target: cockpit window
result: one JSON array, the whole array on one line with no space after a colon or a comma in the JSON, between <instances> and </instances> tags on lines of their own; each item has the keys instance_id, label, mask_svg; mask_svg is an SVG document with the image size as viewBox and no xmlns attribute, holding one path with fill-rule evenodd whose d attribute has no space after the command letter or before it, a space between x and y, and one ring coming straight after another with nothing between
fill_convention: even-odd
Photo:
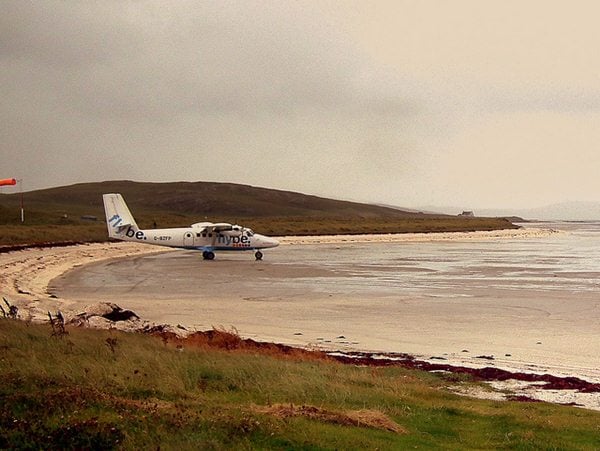
<instances>
[{"instance_id":1,"label":"cockpit window","mask_svg":"<svg viewBox=\"0 0 600 451\"><path fill-rule=\"evenodd\" d=\"M254 235L254 231L253 233L252 229L247 228L245 229L246 235L250 237Z\"/></svg>"}]
</instances>

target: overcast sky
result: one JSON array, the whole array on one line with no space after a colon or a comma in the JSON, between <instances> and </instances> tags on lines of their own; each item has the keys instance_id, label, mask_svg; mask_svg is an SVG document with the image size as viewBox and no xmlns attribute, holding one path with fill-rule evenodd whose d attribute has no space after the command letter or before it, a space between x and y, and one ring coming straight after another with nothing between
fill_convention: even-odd
<instances>
[{"instance_id":1,"label":"overcast sky","mask_svg":"<svg viewBox=\"0 0 600 451\"><path fill-rule=\"evenodd\" d=\"M417 207L427 205L450 205L470 208L532 207L569 200L600 201L600 3L593 1L484 1L480 0L278 1L20 1L3 1L0 17L0 177L23 178L26 190L90 181L125 179L144 181L228 181L303 192L330 197Z\"/></svg>"}]
</instances>

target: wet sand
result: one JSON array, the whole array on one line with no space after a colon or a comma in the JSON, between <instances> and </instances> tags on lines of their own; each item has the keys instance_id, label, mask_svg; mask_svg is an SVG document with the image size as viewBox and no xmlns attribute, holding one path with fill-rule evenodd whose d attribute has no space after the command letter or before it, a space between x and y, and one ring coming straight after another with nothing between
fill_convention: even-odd
<instances>
[{"instance_id":1,"label":"wet sand","mask_svg":"<svg viewBox=\"0 0 600 451\"><path fill-rule=\"evenodd\" d=\"M153 322L182 325L191 330L204 330L219 326L236 329L245 337L288 344L334 349L410 353L426 358L434 357L461 364L486 365L566 375L576 374L600 382L599 311L596 293L574 295L566 308L563 293L545 293L542 298L536 290L518 290L508 297L502 289L474 289L467 295L436 297L392 292L371 287L367 292L361 284L352 285L352 275L338 268L331 269L279 259L284 250L269 253L267 260L256 264L246 255L227 255L205 265L194 252L181 252L129 258L124 260L93 264L55 279L49 290L59 297L81 302L100 301L113 302ZM345 290L332 291L326 288L338 284L341 278L350 280Z\"/></svg>"}]
</instances>

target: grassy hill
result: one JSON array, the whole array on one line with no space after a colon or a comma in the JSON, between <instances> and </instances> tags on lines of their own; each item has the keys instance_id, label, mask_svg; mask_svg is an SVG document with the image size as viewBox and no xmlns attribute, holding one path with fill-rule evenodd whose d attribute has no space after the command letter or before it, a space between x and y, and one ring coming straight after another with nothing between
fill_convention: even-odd
<instances>
[{"instance_id":1,"label":"grassy hill","mask_svg":"<svg viewBox=\"0 0 600 451\"><path fill-rule=\"evenodd\" d=\"M11 244L32 241L72 240L89 241L106 239L102 193L117 192L122 193L141 228L186 226L203 220L233 222L239 222L263 233L275 235L296 234L381 233L492 230L514 227L509 221L497 218L462 218L453 216L424 214L373 205L329 199L297 193L228 183L196 182L152 183L125 181L95 182L28 192L24 195L26 225L20 225L19 194L0 194L0 223L3 227L0 244ZM97 217L97 222L90 221L88 217Z\"/></svg>"},{"instance_id":2,"label":"grassy hill","mask_svg":"<svg viewBox=\"0 0 600 451\"><path fill-rule=\"evenodd\" d=\"M396 367L362 367L337 363L317 354L311 357L307 352L283 353L271 348L227 350L229 337L220 342L177 342L139 334L127 334L114 331L70 328L66 336L51 336L51 327L0 318L0 449L424 449L598 449L600 413L544 403L496 402L461 397L448 391L449 386L472 383L444 373L433 374Z\"/></svg>"},{"instance_id":3,"label":"grassy hill","mask_svg":"<svg viewBox=\"0 0 600 451\"><path fill-rule=\"evenodd\" d=\"M407 217L415 214L394 209L364 204L334 200L292 192L228 183L198 182L153 183L125 181L110 181L112 182L88 183L27 192L25 196L28 209L49 213L75 212L99 215L103 213L101 199L102 193L115 192L122 193L131 209L143 214L168 212L197 217L211 216L244 217L311 216L344 217L352 216L361 217ZM3 206L18 207L19 198L17 194L1 196Z\"/></svg>"}]
</instances>

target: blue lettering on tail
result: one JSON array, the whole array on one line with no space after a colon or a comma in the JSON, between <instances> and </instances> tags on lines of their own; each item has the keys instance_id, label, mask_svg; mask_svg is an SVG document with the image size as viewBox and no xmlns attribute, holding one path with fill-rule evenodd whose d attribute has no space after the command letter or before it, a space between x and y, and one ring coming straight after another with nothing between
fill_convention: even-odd
<instances>
[{"instance_id":1,"label":"blue lettering on tail","mask_svg":"<svg viewBox=\"0 0 600 451\"><path fill-rule=\"evenodd\" d=\"M108 220L109 224L111 224L112 227L118 227L120 223L121 225L122 219L118 214L116 214L113 216ZM114 224L113 222L114 220Z\"/></svg>"}]
</instances>

